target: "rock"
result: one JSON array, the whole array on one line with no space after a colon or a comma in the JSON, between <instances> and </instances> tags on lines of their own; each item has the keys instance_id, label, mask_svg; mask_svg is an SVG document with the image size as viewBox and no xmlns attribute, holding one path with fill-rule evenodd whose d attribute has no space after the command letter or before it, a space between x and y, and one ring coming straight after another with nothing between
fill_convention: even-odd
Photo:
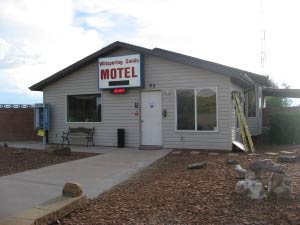
<instances>
[{"instance_id":1,"label":"rock","mask_svg":"<svg viewBox=\"0 0 300 225\"><path fill-rule=\"evenodd\" d=\"M240 166L242 165L237 164L239 165L236 165L235 170L238 174L238 177L236 178L240 179L244 179L247 172L248 171L244 169Z\"/></svg>"},{"instance_id":2,"label":"rock","mask_svg":"<svg viewBox=\"0 0 300 225\"><path fill-rule=\"evenodd\" d=\"M71 183L67 182L64 186L62 191L62 195L64 196L71 197L77 197L83 194L83 190L80 184L78 183Z\"/></svg>"},{"instance_id":3,"label":"rock","mask_svg":"<svg viewBox=\"0 0 300 225\"><path fill-rule=\"evenodd\" d=\"M211 156L216 156L220 154L215 152L211 152L207 154Z\"/></svg>"},{"instance_id":4,"label":"rock","mask_svg":"<svg viewBox=\"0 0 300 225\"><path fill-rule=\"evenodd\" d=\"M286 169L286 167L282 165L275 163L271 160L269 159L266 159L262 160L256 160L250 163L249 167L251 171L258 172L264 171L265 172L281 173L285 173Z\"/></svg>"},{"instance_id":5,"label":"rock","mask_svg":"<svg viewBox=\"0 0 300 225\"><path fill-rule=\"evenodd\" d=\"M285 155L293 155L297 152L293 150L294 151L280 151L280 154Z\"/></svg>"},{"instance_id":6,"label":"rock","mask_svg":"<svg viewBox=\"0 0 300 225\"><path fill-rule=\"evenodd\" d=\"M173 151L171 154L177 155L183 153L180 151Z\"/></svg>"},{"instance_id":7,"label":"rock","mask_svg":"<svg viewBox=\"0 0 300 225\"><path fill-rule=\"evenodd\" d=\"M201 154L200 153L200 151L191 151L190 154L195 155Z\"/></svg>"},{"instance_id":8,"label":"rock","mask_svg":"<svg viewBox=\"0 0 300 225\"><path fill-rule=\"evenodd\" d=\"M204 167L208 164L204 162L201 163L196 163L188 165L187 169L199 169Z\"/></svg>"},{"instance_id":9,"label":"rock","mask_svg":"<svg viewBox=\"0 0 300 225\"><path fill-rule=\"evenodd\" d=\"M71 155L71 148L69 147L64 147L62 148L57 148L51 152L54 154L57 155L62 155L67 156Z\"/></svg>"},{"instance_id":10,"label":"rock","mask_svg":"<svg viewBox=\"0 0 300 225\"><path fill-rule=\"evenodd\" d=\"M268 184L268 194L278 197L282 198L286 198L291 199L294 197L293 193L293 189L291 179L287 174L283 174L271 173L273 174L269 177Z\"/></svg>"},{"instance_id":11,"label":"rock","mask_svg":"<svg viewBox=\"0 0 300 225\"><path fill-rule=\"evenodd\" d=\"M279 157L278 155L277 161L280 162L294 163L298 161L298 160L297 156L281 155Z\"/></svg>"},{"instance_id":12,"label":"rock","mask_svg":"<svg viewBox=\"0 0 300 225\"><path fill-rule=\"evenodd\" d=\"M6 148L9 146L7 145L9 144L5 143L4 142L3 147L7 147Z\"/></svg>"},{"instance_id":13,"label":"rock","mask_svg":"<svg viewBox=\"0 0 300 225\"><path fill-rule=\"evenodd\" d=\"M235 188L235 192L241 195L244 195L252 199L262 199L267 197L266 192L264 189L264 187L263 183L259 180L251 180L245 179L247 180L238 181Z\"/></svg>"},{"instance_id":14,"label":"rock","mask_svg":"<svg viewBox=\"0 0 300 225\"><path fill-rule=\"evenodd\" d=\"M237 160L229 159L226 161L227 164L232 165L237 165L238 163L238 161Z\"/></svg>"},{"instance_id":15,"label":"rock","mask_svg":"<svg viewBox=\"0 0 300 225\"><path fill-rule=\"evenodd\" d=\"M265 155L273 156L277 156L279 154L275 152L265 152Z\"/></svg>"},{"instance_id":16,"label":"rock","mask_svg":"<svg viewBox=\"0 0 300 225\"><path fill-rule=\"evenodd\" d=\"M249 156L260 156L262 154L254 153L248 153Z\"/></svg>"},{"instance_id":17,"label":"rock","mask_svg":"<svg viewBox=\"0 0 300 225\"><path fill-rule=\"evenodd\" d=\"M256 180L260 179L260 175L259 177L255 172L249 171L250 172L246 173L245 178L247 180Z\"/></svg>"}]
</instances>

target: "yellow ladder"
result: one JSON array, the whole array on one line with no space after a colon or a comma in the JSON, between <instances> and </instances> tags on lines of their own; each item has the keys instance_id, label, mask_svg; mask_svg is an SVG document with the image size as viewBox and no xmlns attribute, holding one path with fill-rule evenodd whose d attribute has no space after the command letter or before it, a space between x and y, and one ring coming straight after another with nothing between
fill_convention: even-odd
<instances>
[{"instance_id":1,"label":"yellow ladder","mask_svg":"<svg viewBox=\"0 0 300 225\"><path fill-rule=\"evenodd\" d=\"M250 130L249 130L245 116L243 112L239 98L239 93L237 92L233 92L232 94L234 103L235 105L236 112L240 126L242 141L244 145L245 149L246 152L250 150L252 151L250 152L255 152L255 150L251 135Z\"/></svg>"}]
</instances>

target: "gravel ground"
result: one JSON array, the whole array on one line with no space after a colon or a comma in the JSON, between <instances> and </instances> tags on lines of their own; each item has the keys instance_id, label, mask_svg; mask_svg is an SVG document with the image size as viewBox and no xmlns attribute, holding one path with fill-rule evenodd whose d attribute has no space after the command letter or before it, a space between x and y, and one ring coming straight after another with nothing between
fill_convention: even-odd
<instances>
[{"instance_id":1,"label":"gravel ground","mask_svg":"<svg viewBox=\"0 0 300 225\"><path fill-rule=\"evenodd\" d=\"M234 166L225 164L227 159L237 159L244 168L248 168L250 160L270 158L275 160L275 156L267 156L263 154L259 156L250 156L241 152L238 156L231 156L227 154L211 155L203 151L198 155L192 155L188 150L180 154L170 154L155 163L124 183L102 194L97 198L90 201L86 209L76 211L62 220L60 224L79 224L83 225L104 224L222 224L228 225L233 224L300 224L300 167L298 163L286 165L293 180L295 199L290 201L273 199L259 200L244 199L234 193L234 188L237 181ZM197 162L207 162L207 167L197 170L186 170L187 165ZM271 150L281 150L277 146ZM285 150L290 149L286 146Z\"/></svg>"},{"instance_id":2,"label":"gravel ground","mask_svg":"<svg viewBox=\"0 0 300 225\"><path fill-rule=\"evenodd\" d=\"M21 149L0 147L0 176L2 176L34 169L65 162L84 158L97 155L93 153L86 153L72 152L70 156L58 156L44 150Z\"/></svg>"}]
</instances>

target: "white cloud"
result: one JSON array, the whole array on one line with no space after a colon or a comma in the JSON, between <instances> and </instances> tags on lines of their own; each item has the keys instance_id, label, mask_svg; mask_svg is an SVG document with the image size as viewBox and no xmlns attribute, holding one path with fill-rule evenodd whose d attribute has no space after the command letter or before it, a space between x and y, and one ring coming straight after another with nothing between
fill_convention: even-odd
<instances>
[{"instance_id":1,"label":"white cloud","mask_svg":"<svg viewBox=\"0 0 300 225\"><path fill-rule=\"evenodd\" d=\"M264 0L250 0L246 1L234 0L185 0L156 0L152 1L140 0L63 0L1 0L0 5L0 79L6 79L11 86L21 91L27 90L28 86L84 57L117 39L146 47L160 47L254 72L261 73L260 57L261 45L260 35L262 24L260 13L260 3L264 2L264 27L266 31L266 47L267 57L266 72L278 82L285 82L296 88L300 88L299 70L297 66L298 60L300 33L298 26L300 16L298 12L299 4L297 0L278 1ZM7 88L1 82L0 89Z\"/></svg>"},{"instance_id":2,"label":"white cloud","mask_svg":"<svg viewBox=\"0 0 300 225\"><path fill-rule=\"evenodd\" d=\"M4 24L8 27L0 26L0 54L1 58L0 65L0 76L2 81L0 85L1 92L22 92L26 94L30 93L28 87L33 84L84 57L90 54L103 46L103 41L99 34L94 30L86 30L73 24L73 19L74 11L71 1L50 0L44 1L35 0L31 1L22 0L20 1L4 1L0 2L0 25ZM7 30L10 26L11 30Z\"/></svg>"},{"instance_id":3,"label":"white cloud","mask_svg":"<svg viewBox=\"0 0 300 225\"><path fill-rule=\"evenodd\" d=\"M7 55L6 54L9 47L8 43L4 40L0 38L0 60L5 59L3 58Z\"/></svg>"},{"instance_id":4,"label":"white cloud","mask_svg":"<svg viewBox=\"0 0 300 225\"><path fill-rule=\"evenodd\" d=\"M97 15L93 15L95 16L88 16L85 18L85 22L91 27L98 29L104 28L113 27L114 25L113 21L109 20L110 19Z\"/></svg>"}]
</instances>

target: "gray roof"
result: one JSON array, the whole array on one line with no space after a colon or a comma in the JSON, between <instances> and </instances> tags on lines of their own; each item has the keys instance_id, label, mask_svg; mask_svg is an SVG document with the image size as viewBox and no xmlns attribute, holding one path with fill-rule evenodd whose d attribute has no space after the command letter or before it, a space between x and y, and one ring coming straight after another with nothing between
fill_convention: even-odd
<instances>
[{"instance_id":1,"label":"gray roof","mask_svg":"<svg viewBox=\"0 0 300 225\"><path fill-rule=\"evenodd\" d=\"M93 62L97 61L99 57L104 57L117 50L123 48L137 52L146 55L154 56L162 58L171 61L199 68L218 73L224 75L229 76L233 82L241 86L245 87L249 87L253 85L253 83L257 83L263 86L270 86L268 81L268 77L246 71L227 66L212 62L193 57L170 51L158 48L150 49L145 48L137 46L122 42L117 41L82 59L69 66L45 79L29 87L30 90L37 91L41 91L47 86L51 84L77 70Z\"/></svg>"},{"instance_id":2,"label":"gray roof","mask_svg":"<svg viewBox=\"0 0 300 225\"><path fill-rule=\"evenodd\" d=\"M266 96L271 96L285 98L300 98L300 89L284 89L274 88L267 87L263 88L263 95Z\"/></svg>"}]
</instances>

